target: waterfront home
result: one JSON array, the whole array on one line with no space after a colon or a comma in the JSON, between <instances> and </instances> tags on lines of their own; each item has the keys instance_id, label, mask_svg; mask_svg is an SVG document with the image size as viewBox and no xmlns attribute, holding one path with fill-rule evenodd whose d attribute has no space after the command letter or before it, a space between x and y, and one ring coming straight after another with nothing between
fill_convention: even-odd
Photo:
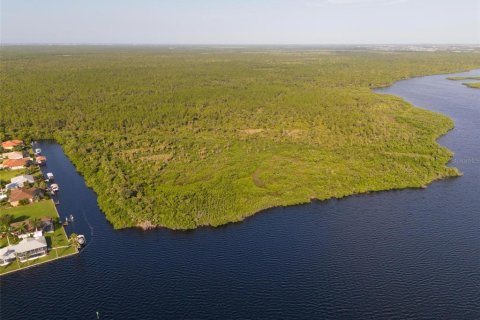
<instances>
[{"instance_id":1,"label":"waterfront home","mask_svg":"<svg viewBox=\"0 0 480 320\"><path fill-rule=\"evenodd\" d=\"M10 140L8 141L2 142L1 146L2 146L3 149L8 150L12 150L16 147L19 146L23 146L24 144L25 143L21 140Z\"/></svg>"},{"instance_id":2,"label":"waterfront home","mask_svg":"<svg viewBox=\"0 0 480 320\"><path fill-rule=\"evenodd\" d=\"M14 248L17 256L21 262L38 258L45 256L48 252L48 248L46 238L42 236L34 238L25 238L19 243Z\"/></svg>"},{"instance_id":3,"label":"waterfront home","mask_svg":"<svg viewBox=\"0 0 480 320\"><path fill-rule=\"evenodd\" d=\"M21 189L17 189L11 190L11 191L9 199L10 204L15 207L19 205L21 201L26 201L30 202L30 203L43 197L43 192L41 189L35 188L19 188Z\"/></svg>"},{"instance_id":4,"label":"waterfront home","mask_svg":"<svg viewBox=\"0 0 480 320\"><path fill-rule=\"evenodd\" d=\"M42 165L46 163L47 159L45 156L36 156L35 159L36 164L38 165Z\"/></svg>"},{"instance_id":5,"label":"waterfront home","mask_svg":"<svg viewBox=\"0 0 480 320\"><path fill-rule=\"evenodd\" d=\"M24 158L25 155L24 154L22 151L13 151L11 152L10 152L2 154L2 156L5 160L6 159L16 160Z\"/></svg>"},{"instance_id":6,"label":"waterfront home","mask_svg":"<svg viewBox=\"0 0 480 320\"><path fill-rule=\"evenodd\" d=\"M31 158L23 158L21 159L8 159L3 161L2 166L5 169L9 169L14 170L23 169L29 166L31 162Z\"/></svg>"},{"instance_id":7,"label":"waterfront home","mask_svg":"<svg viewBox=\"0 0 480 320\"><path fill-rule=\"evenodd\" d=\"M47 255L48 251L47 241L43 235L36 234L36 237L28 237L22 240L17 244L8 246L0 249L0 265L3 266L8 264L14 261L18 257L19 261L22 262L39 258Z\"/></svg>"},{"instance_id":8,"label":"waterfront home","mask_svg":"<svg viewBox=\"0 0 480 320\"><path fill-rule=\"evenodd\" d=\"M33 184L35 181L34 177L31 175L22 175L15 177L11 178L11 184L15 184L19 187L23 187L25 183L29 183Z\"/></svg>"}]
</instances>

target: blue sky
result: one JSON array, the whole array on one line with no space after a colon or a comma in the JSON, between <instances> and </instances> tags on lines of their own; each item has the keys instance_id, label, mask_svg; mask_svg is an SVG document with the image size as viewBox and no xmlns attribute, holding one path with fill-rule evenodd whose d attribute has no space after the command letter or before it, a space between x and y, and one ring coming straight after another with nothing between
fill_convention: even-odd
<instances>
[{"instance_id":1,"label":"blue sky","mask_svg":"<svg viewBox=\"0 0 480 320\"><path fill-rule=\"evenodd\" d=\"M365 44L388 43L457 43L480 44L480 0L255 0L63 0L1 0L1 43L120 43L153 44Z\"/></svg>"}]
</instances>

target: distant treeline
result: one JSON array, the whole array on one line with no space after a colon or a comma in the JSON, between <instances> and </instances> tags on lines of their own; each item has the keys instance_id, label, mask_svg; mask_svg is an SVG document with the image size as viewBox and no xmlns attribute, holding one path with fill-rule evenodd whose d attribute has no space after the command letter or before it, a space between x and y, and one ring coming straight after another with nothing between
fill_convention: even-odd
<instances>
[{"instance_id":1,"label":"distant treeline","mask_svg":"<svg viewBox=\"0 0 480 320\"><path fill-rule=\"evenodd\" d=\"M371 191L422 186L436 179L458 175L458 170L446 166L452 154L434 140L453 127L452 121L444 116L412 107L400 98L375 94L370 89L388 85L397 80L423 75L467 70L480 66L480 53L450 53L283 51L279 49L174 49L149 47L2 47L1 52L0 139L56 139L97 194L99 203L111 223L117 228L141 225L184 229L205 225L215 226L242 219L266 208Z\"/></svg>"}]
</instances>

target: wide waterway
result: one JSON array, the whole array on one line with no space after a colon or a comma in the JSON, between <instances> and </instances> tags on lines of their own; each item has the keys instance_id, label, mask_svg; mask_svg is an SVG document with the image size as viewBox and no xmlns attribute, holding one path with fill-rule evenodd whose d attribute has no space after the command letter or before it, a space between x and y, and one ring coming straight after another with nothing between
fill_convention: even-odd
<instances>
[{"instance_id":1,"label":"wide waterway","mask_svg":"<svg viewBox=\"0 0 480 320\"><path fill-rule=\"evenodd\" d=\"M444 74L401 81L379 92L401 96L415 105L444 113L455 119L456 129L440 139L440 143L455 151L454 164L464 173L463 177L436 182L426 189L375 193L292 207L272 209L241 222L218 228L202 228L189 232L177 232L161 229L147 232L135 229L114 231L98 208L95 193L86 187L84 181L56 143L41 142L40 146L49 160L45 170L53 172L61 188L58 209L62 217L72 214L77 218L66 230L87 235L88 246L78 255L5 276L0 279L1 319L96 319L97 310L101 319L294 319L480 319L480 90L464 87L461 81L449 81ZM480 75L478 71L460 75Z\"/></svg>"}]
</instances>

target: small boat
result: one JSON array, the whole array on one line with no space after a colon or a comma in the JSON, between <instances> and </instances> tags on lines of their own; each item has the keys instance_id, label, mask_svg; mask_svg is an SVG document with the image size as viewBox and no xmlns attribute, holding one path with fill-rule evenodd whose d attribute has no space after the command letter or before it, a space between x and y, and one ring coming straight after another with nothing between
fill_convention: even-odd
<instances>
[{"instance_id":1,"label":"small boat","mask_svg":"<svg viewBox=\"0 0 480 320\"><path fill-rule=\"evenodd\" d=\"M49 181L50 181L54 180L54 176L53 173L50 172L46 174L48 182Z\"/></svg>"},{"instance_id":2,"label":"small boat","mask_svg":"<svg viewBox=\"0 0 480 320\"><path fill-rule=\"evenodd\" d=\"M71 223L72 222L74 221L74 217L71 213L69 218L71 219L69 219Z\"/></svg>"},{"instance_id":3,"label":"small boat","mask_svg":"<svg viewBox=\"0 0 480 320\"><path fill-rule=\"evenodd\" d=\"M36 155L40 155L42 151L40 148L36 148L38 149L35 149L35 153Z\"/></svg>"},{"instance_id":4,"label":"small boat","mask_svg":"<svg viewBox=\"0 0 480 320\"><path fill-rule=\"evenodd\" d=\"M51 191L55 193L59 191L60 189L59 190L59 185L54 183L54 185L53 183L50 187Z\"/></svg>"},{"instance_id":5,"label":"small boat","mask_svg":"<svg viewBox=\"0 0 480 320\"><path fill-rule=\"evenodd\" d=\"M69 222L68 224L68 219L69 218L65 217L65 222L63 224L64 226L68 226Z\"/></svg>"},{"instance_id":6,"label":"small boat","mask_svg":"<svg viewBox=\"0 0 480 320\"><path fill-rule=\"evenodd\" d=\"M80 245L84 245L86 243L86 239L84 235L78 235L77 238L77 240Z\"/></svg>"}]
</instances>

